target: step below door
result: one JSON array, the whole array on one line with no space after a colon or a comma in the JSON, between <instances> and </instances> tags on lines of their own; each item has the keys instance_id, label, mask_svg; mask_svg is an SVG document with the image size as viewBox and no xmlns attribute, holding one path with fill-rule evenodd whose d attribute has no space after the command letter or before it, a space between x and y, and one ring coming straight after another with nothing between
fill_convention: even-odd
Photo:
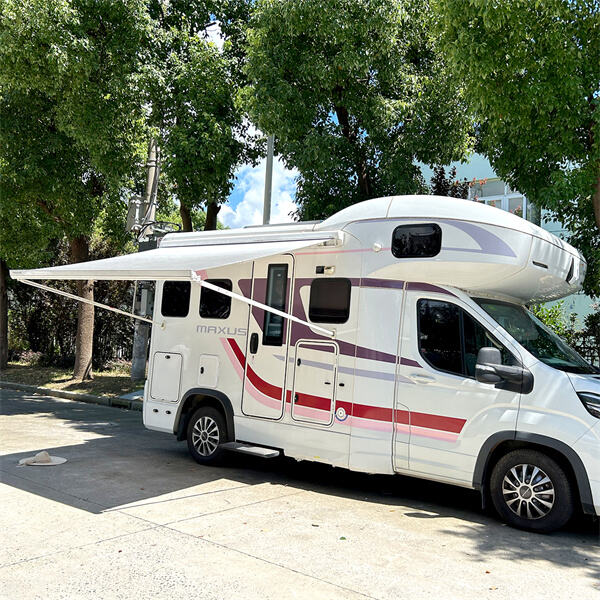
<instances>
[{"instance_id":1,"label":"step below door","mask_svg":"<svg viewBox=\"0 0 600 600\"><path fill-rule=\"evenodd\" d=\"M292 418L297 421L325 425L330 425L333 421L337 372L338 349L336 344L304 341L296 344L294 379L294 386L292 398Z\"/></svg>"}]
</instances>

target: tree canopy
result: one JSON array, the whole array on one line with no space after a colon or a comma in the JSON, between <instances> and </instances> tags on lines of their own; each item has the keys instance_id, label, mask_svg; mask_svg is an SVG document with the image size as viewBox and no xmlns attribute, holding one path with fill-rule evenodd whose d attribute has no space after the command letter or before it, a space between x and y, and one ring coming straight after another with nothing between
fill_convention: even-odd
<instances>
[{"instance_id":1,"label":"tree canopy","mask_svg":"<svg viewBox=\"0 0 600 600\"><path fill-rule=\"evenodd\" d=\"M468 101L475 112L479 124L481 149L489 159L496 173L539 205L549 209L573 232L572 240L585 254L590 267L585 289L591 294L600 294L600 3L588 0L547 0L543 2L500 0L492 3L483 1L436 0L435 7L440 16L439 31L443 45L456 74L465 81Z\"/></svg>"},{"instance_id":2,"label":"tree canopy","mask_svg":"<svg viewBox=\"0 0 600 600\"><path fill-rule=\"evenodd\" d=\"M345 206L368 198L392 194L412 193L426 189L415 159L427 164L445 164L464 156L471 144L470 121L464 109L461 86L451 76L438 49L429 4L410 0L308 0L301 2L280 2L276 0L260 0L256 3L248 34L248 60L246 71L250 82L243 94L251 115L261 129L276 136L276 147L288 165L299 169L297 200L302 218L322 218Z\"/></svg>"}]
</instances>

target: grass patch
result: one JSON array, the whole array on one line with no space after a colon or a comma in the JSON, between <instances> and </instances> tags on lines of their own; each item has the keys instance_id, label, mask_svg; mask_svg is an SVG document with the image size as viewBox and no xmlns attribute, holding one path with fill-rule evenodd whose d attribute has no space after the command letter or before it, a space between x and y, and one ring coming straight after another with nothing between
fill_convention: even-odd
<instances>
[{"instance_id":1,"label":"grass patch","mask_svg":"<svg viewBox=\"0 0 600 600\"><path fill-rule=\"evenodd\" d=\"M18 383L58 390L90 394L100 396L118 397L124 394L139 390L144 386L142 382L131 382L129 374L120 369L108 371L94 372L94 379L90 381L83 381L72 379L72 370L52 367L33 366L24 363L10 362L7 369L0 372L0 381Z\"/></svg>"}]
</instances>

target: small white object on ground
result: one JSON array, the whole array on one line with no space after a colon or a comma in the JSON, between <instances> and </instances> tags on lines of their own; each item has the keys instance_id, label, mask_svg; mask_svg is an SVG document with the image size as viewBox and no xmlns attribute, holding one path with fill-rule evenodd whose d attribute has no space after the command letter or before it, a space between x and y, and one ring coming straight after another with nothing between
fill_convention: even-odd
<instances>
[{"instance_id":1,"label":"small white object on ground","mask_svg":"<svg viewBox=\"0 0 600 600\"><path fill-rule=\"evenodd\" d=\"M20 466L52 466L62 464L68 460L65 458L52 456L46 451L42 451L31 457L22 459L18 462Z\"/></svg>"}]
</instances>

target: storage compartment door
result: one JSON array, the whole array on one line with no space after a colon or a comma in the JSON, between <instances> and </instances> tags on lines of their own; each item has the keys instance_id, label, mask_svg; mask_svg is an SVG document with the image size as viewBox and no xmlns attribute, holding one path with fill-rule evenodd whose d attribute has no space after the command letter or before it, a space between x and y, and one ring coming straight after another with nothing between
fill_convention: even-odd
<instances>
[{"instance_id":1,"label":"storage compartment door","mask_svg":"<svg viewBox=\"0 0 600 600\"><path fill-rule=\"evenodd\" d=\"M177 402L179 398L179 392L182 361L182 355L177 353L157 352L154 355L152 369L152 379L150 395L153 399L173 402Z\"/></svg>"},{"instance_id":2,"label":"storage compartment door","mask_svg":"<svg viewBox=\"0 0 600 600\"><path fill-rule=\"evenodd\" d=\"M294 420L325 425L330 425L333 420L335 401L338 350L336 344L308 342L299 342L296 346L296 361L294 375L294 390L292 406L292 416Z\"/></svg>"}]
</instances>

